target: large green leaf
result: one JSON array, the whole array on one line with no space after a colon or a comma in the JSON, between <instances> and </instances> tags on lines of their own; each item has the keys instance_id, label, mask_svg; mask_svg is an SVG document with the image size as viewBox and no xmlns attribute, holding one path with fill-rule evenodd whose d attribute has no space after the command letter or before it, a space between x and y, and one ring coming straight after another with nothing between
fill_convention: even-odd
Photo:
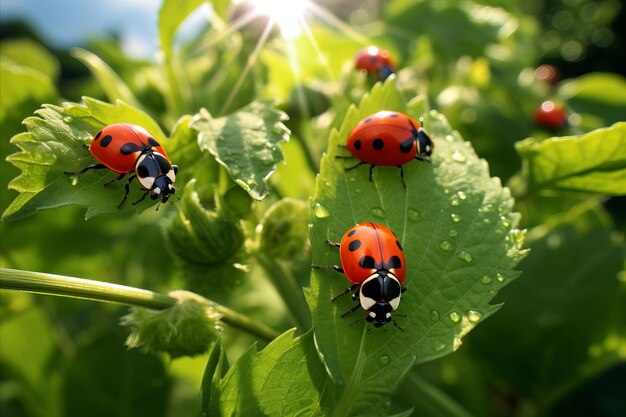
<instances>
[{"instance_id":1,"label":"large green leaf","mask_svg":"<svg viewBox=\"0 0 626 417\"><path fill-rule=\"evenodd\" d=\"M59 63L55 57L46 49L38 43L30 39L23 38L21 39L8 39L2 41L2 46L0 50L0 56L9 59L19 65L27 67L37 71L55 80L59 73Z\"/></svg>"},{"instance_id":2,"label":"large green leaf","mask_svg":"<svg viewBox=\"0 0 626 417\"><path fill-rule=\"evenodd\" d=\"M79 48L75 48L71 50L71 55L85 65L90 70L108 98L112 102L119 100L123 101L133 106L138 107L139 103L130 89L115 72L112 68L96 55L86 50Z\"/></svg>"},{"instance_id":3,"label":"large green leaf","mask_svg":"<svg viewBox=\"0 0 626 417\"><path fill-rule=\"evenodd\" d=\"M338 241L347 229L360 222L373 221L384 224L397 234L406 254L407 266L406 290L399 308L397 321L404 331L390 325L383 329L372 329L364 320L351 324L356 319L363 317L364 311L355 312L348 320L339 316L354 305L347 296L331 304L330 299L349 285L346 279L332 271L312 271L309 299L314 324L316 345L331 378L341 388L332 415L385 415L385 400L412 365L445 355L459 348L463 336L499 308L489 302L499 289L519 274L512 269L525 252L519 250L524 234L515 229L519 216L511 212L512 198L497 178L490 178L487 164L476 156L470 144L462 139L436 111L428 113L423 99L416 99L407 105L391 77L384 85L377 84L358 106L350 108L340 129L331 134L328 151L322 160L313 207L314 217L310 235L314 265L330 265L339 263L338 250L325 246L324 240ZM375 169L373 182L368 182L368 167L363 167L346 172L344 168L355 164L335 157L347 153L339 145L344 144L351 129L363 118L379 110L398 110L415 117L426 116L425 126L436 144L431 164L415 161L405 166L407 189L403 188L397 168L381 167Z\"/></svg>"},{"instance_id":4,"label":"large green leaf","mask_svg":"<svg viewBox=\"0 0 626 417\"><path fill-rule=\"evenodd\" d=\"M607 125L613 123L620 121L624 121L626 112L626 79L618 74L604 73L593 73L568 80L562 83L559 88L558 94L560 98L567 101L568 106L578 113L593 115L604 120Z\"/></svg>"},{"instance_id":5,"label":"large green leaf","mask_svg":"<svg viewBox=\"0 0 626 417\"><path fill-rule=\"evenodd\" d=\"M533 139L527 139L516 144L517 152L523 160L523 174L527 180L530 191L537 189L551 189L581 191L614 195L621 195L626 194L626 123L620 122L608 128L599 129L582 136L558 137L538 142Z\"/></svg>"},{"instance_id":6,"label":"large green leaf","mask_svg":"<svg viewBox=\"0 0 626 417\"><path fill-rule=\"evenodd\" d=\"M212 416L240 416L244 417L263 416L294 416L299 415L320 416L326 405L326 396L330 391L325 388L330 383L315 351L312 333L308 333L299 337L294 337L294 330L290 330L281 335L260 352L256 352L256 344L250 349L231 367L223 378L218 377L222 370L214 353L207 369L208 372L214 372L211 385L203 384L203 414ZM207 383L210 376L205 375L204 379Z\"/></svg>"},{"instance_id":7,"label":"large green leaf","mask_svg":"<svg viewBox=\"0 0 626 417\"><path fill-rule=\"evenodd\" d=\"M123 194L123 180L105 188L103 184L117 175L108 170L97 170L88 172L77 177L69 177L63 171L76 171L95 162L94 158L82 145L87 144L97 131L108 124L124 122L141 125L153 134L161 143L165 144L165 136L157 123L146 114L120 101L113 105L89 98L84 98L85 106L67 102L62 106L45 105L24 121L28 131L12 137L11 142L20 148L20 152L11 155L6 159L22 171L21 175L12 180L8 187L20 193L2 215L4 220L13 220L30 215L37 211L72 204L88 207L86 218L101 214L114 214L136 210L129 202L138 198L143 192L136 184L132 185L128 201L121 209L116 208ZM136 207L140 210L144 209L155 202L149 199Z\"/></svg>"},{"instance_id":8,"label":"large green leaf","mask_svg":"<svg viewBox=\"0 0 626 417\"><path fill-rule=\"evenodd\" d=\"M595 208L582 211L580 206L563 215L558 223L542 225L536 230L542 234L529 245L533 254L520 264L524 271L519 279L497 296L506 303L500 312L477 332L471 335L468 343L473 357L477 358L500 380L506 380L515 391L536 401L543 416L560 399L569 392L613 365L626 360L626 281L619 279L619 272L623 271L626 252L623 236L613 232L604 219L606 213Z\"/></svg>"},{"instance_id":9,"label":"large green leaf","mask_svg":"<svg viewBox=\"0 0 626 417\"><path fill-rule=\"evenodd\" d=\"M276 170L278 163L283 161L284 157L279 144L289 139L289 131L282 122L287 119L286 114L277 110L267 101L254 101L247 106L227 116L215 119L204 109L194 116L191 127L199 131L198 140L200 148L208 151L216 157L217 161L225 167L233 180L246 190L253 199L262 200L270 191L266 181Z\"/></svg>"}]
</instances>

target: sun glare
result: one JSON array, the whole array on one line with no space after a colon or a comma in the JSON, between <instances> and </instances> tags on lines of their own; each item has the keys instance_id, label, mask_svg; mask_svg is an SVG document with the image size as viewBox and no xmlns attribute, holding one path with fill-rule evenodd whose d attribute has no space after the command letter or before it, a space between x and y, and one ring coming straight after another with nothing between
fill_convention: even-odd
<instances>
[{"instance_id":1,"label":"sun glare","mask_svg":"<svg viewBox=\"0 0 626 417\"><path fill-rule=\"evenodd\" d=\"M308 8L309 0L249 0L258 15L263 15L269 17L272 22L280 29L282 36L288 39L292 39L298 36L302 31L303 18Z\"/></svg>"}]
</instances>

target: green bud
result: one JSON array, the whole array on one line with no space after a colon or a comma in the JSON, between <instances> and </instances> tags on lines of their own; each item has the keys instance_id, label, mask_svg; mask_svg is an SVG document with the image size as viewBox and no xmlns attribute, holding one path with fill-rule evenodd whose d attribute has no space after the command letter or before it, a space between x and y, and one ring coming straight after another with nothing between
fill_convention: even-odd
<instances>
[{"instance_id":1,"label":"green bud","mask_svg":"<svg viewBox=\"0 0 626 417\"><path fill-rule=\"evenodd\" d=\"M215 209L208 210L202 205L198 193L194 190L195 180L191 180L185 188L185 193L178 207L178 212L166 222L164 230L166 241L171 252L178 258L184 261L202 264L210 264L224 260L234 254L242 245L244 241L244 235L239 219L227 209L221 206L219 198L215 200Z\"/></svg>"},{"instance_id":2,"label":"green bud","mask_svg":"<svg viewBox=\"0 0 626 417\"><path fill-rule=\"evenodd\" d=\"M120 324L131 328L131 332L125 343L130 348L141 348L145 351L153 353L166 352L173 358L184 356L191 356L205 353L211 344L216 340L221 329L220 322L222 316L216 309L214 303L196 294L186 291L173 291L168 294L177 300L176 304L164 310L155 310L137 307L131 307L129 313L121 318Z\"/></svg>"},{"instance_id":3,"label":"green bud","mask_svg":"<svg viewBox=\"0 0 626 417\"><path fill-rule=\"evenodd\" d=\"M308 237L308 224L310 220L309 207L307 203L291 198L284 198L271 206L257 229L259 244L259 249L267 256L275 258L287 259L300 258L307 255L309 246Z\"/></svg>"}]
</instances>

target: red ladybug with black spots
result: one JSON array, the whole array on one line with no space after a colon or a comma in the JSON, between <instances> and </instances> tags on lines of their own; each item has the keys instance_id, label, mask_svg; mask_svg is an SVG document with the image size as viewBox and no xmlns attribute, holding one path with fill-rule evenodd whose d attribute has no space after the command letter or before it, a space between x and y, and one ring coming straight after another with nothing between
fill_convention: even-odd
<instances>
[{"instance_id":1,"label":"red ladybug with black spots","mask_svg":"<svg viewBox=\"0 0 626 417\"><path fill-rule=\"evenodd\" d=\"M89 170L107 168L121 175L108 182L104 185L123 179L127 175L132 174L125 182L125 193L118 207L122 206L128 195L131 181L136 178L145 192L140 198L131 204L136 204L144 200L148 194L154 200L158 199L164 203L176 192L173 185L178 169L177 165L172 165L164 149L159 143L148 131L141 127L133 124L120 123L106 126L93 137L88 149L98 162L88 166L79 171L66 171L65 174L72 175L79 175Z\"/></svg>"},{"instance_id":2,"label":"red ladybug with black spots","mask_svg":"<svg viewBox=\"0 0 626 417\"><path fill-rule=\"evenodd\" d=\"M369 46L359 51L355 59L355 68L365 71L370 74L377 74L380 80L383 81L396 71L396 67L388 51L374 46Z\"/></svg>"},{"instance_id":3,"label":"red ladybug with black spots","mask_svg":"<svg viewBox=\"0 0 626 417\"><path fill-rule=\"evenodd\" d=\"M345 233L340 243L326 242L329 246L338 247L340 251L341 266L313 266L318 269L332 269L345 274L346 278L353 284L331 300L334 301L341 296L352 292L352 298L359 303L340 317L344 317L361 307L368 312L364 319L373 323L374 327L380 327L387 323L392 322L398 327L392 317L392 313L398 308L402 293L406 290L404 286L406 271L404 252L398 239L392 231L383 225L371 222L361 223L350 229Z\"/></svg>"},{"instance_id":4,"label":"red ladybug with black spots","mask_svg":"<svg viewBox=\"0 0 626 417\"><path fill-rule=\"evenodd\" d=\"M434 144L419 122L402 113L394 111L380 111L363 119L350 132L346 145L351 154L361 162L356 165L345 170L350 170L364 164L370 164L370 173L369 178L372 182L372 171L375 166L395 166L400 168L402 182L405 187L403 165L415 159L423 161L430 157L434 148Z\"/></svg>"}]
</instances>

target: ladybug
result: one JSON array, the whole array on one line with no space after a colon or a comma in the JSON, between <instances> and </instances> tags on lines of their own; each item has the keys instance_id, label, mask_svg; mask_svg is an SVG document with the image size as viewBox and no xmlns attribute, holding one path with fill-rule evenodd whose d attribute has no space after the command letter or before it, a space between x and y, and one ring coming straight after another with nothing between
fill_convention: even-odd
<instances>
[{"instance_id":1,"label":"ladybug","mask_svg":"<svg viewBox=\"0 0 626 417\"><path fill-rule=\"evenodd\" d=\"M370 74L377 74L381 81L383 81L396 71L396 67L387 50L380 49L374 46L369 46L359 51L355 58L355 68L359 70L363 70Z\"/></svg>"},{"instance_id":2,"label":"ladybug","mask_svg":"<svg viewBox=\"0 0 626 417\"><path fill-rule=\"evenodd\" d=\"M434 144L419 122L402 113L393 111L380 111L363 119L352 130L345 145L352 155L361 162L356 165L345 170L350 170L364 164L370 164L369 180L372 181L372 171L375 166L395 166L400 168L402 183L405 188L403 165L415 159L424 161L426 157L430 157L434 148Z\"/></svg>"},{"instance_id":3,"label":"ladybug","mask_svg":"<svg viewBox=\"0 0 626 417\"><path fill-rule=\"evenodd\" d=\"M313 266L318 269L332 269L344 274L352 285L330 301L334 301L339 297L352 292L352 299L359 303L341 316L342 318L352 313L360 307L367 311L367 315L363 318L378 328L391 321L398 327L391 314L398 308L402 294L406 289L404 285L406 272L405 259L402 247L397 237L391 230L384 226L373 222L363 222L346 231L340 243L325 241L329 246L338 247L340 252L341 267L337 266Z\"/></svg>"},{"instance_id":4,"label":"ladybug","mask_svg":"<svg viewBox=\"0 0 626 417\"><path fill-rule=\"evenodd\" d=\"M534 111L534 120L536 124L549 130L555 131L564 128L567 124L567 116L565 110L561 107L557 106L553 101L544 101L539 108Z\"/></svg>"},{"instance_id":5,"label":"ladybug","mask_svg":"<svg viewBox=\"0 0 626 417\"><path fill-rule=\"evenodd\" d=\"M122 206L128 196L130 183L135 177L145 191L142 197L132 203L133 205L143 201L148 193L153 201L157 199L164 203L176 192L173 185L178 168L176 165L172 165L164 149L159 143L148 131L141 127L133 124L120 123L106 126L95 135L89 146L89 150L99 163L95 163L75 172L65 171L66 175L79 175L89 170L107 168L120 175L104 185L123 179L127 175L133 173L125 182L125 193L117 208Z\"/></svg>"}]
</instances>

